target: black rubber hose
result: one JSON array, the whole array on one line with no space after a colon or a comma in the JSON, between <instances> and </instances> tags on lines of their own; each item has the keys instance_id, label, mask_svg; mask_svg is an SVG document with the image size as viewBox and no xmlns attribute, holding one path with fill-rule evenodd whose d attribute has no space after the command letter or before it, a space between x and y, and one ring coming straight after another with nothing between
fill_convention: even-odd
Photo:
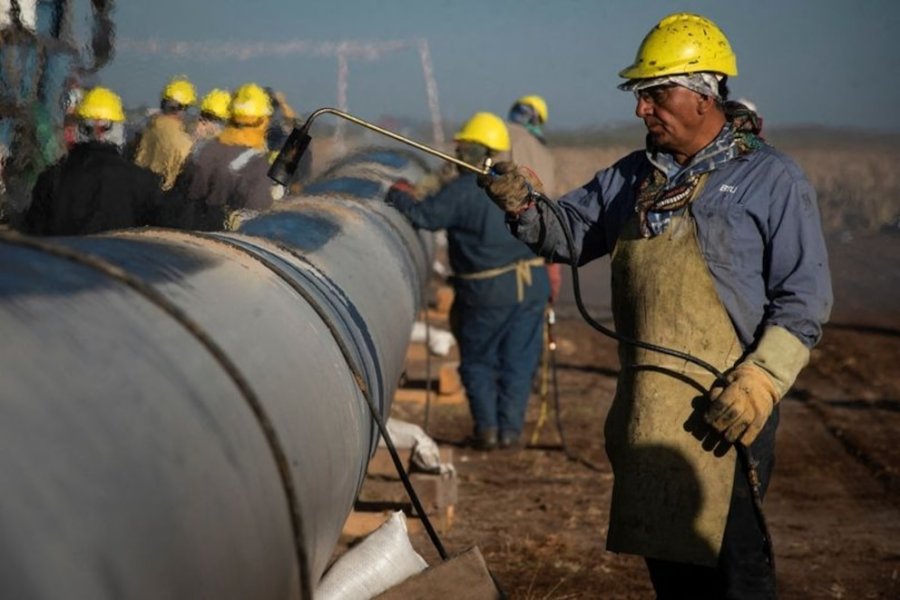
<instances>
[{"instance_id":1,"label":"black rubber hose","mask_svg":"<svg viewBox=\"0 0 900 600\"><path fill-rule=\"evenodd\" d=\"M566 218L559 206L542 194L532 192L532 196L551 211L559 223L565 237L569 255L574 295L578 310L587 323L601 333L621 343L679 358L701 367L715 376L718 384L726 385L724 374L711 364L690 354L622 335L598 322L589 314L583 303L580 286L574 240ZM737 443L734 444L751 491L753 504L759 527L763 533L766 554L771 568L776 569L772 539L762 505L761 483L758 471L758 464L748 446ZM582 459L575 458L580 462L585 463Z\"/></svg>"}]
</instances>

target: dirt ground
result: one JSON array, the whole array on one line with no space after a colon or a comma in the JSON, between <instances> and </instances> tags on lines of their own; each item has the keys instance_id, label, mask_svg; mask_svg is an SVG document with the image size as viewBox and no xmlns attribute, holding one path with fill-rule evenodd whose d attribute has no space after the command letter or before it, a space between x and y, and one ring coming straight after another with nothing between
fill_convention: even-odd
<instances>
[{"instance_id":1,"label":"dirt ground","mask_svg":"<svg viewBox=\"0 0 900 600\"><path fill-rule=\"evenodd\" d=\"M847 236L830 240L832 270L835 278L836 307L822 342L790 395L784 400L777 445L777 466L764 508L775 540L780 598L899 598L900 590L900 454L896 443L900 412L900 235L885 233L848 240ZM460 483L454 526L442 539L451 554L476 544L511 599L653 598L642 559L607 552L604 548L612 475L603 452L602 423L612 398L618 366L614 345L578 319L568 296L563 295L556 327L559 389L563 429L570 448L599 467L598 473L568 459L556 447L559 441L552 417L540 431L537 444L520 451L478 452L460 445L455 450ZM428 432L443 443L458 444L472 429L466 406L433 407ZM586 300L599 317L607 318L605 266L600 262L583 273ZM415 405L395 405L394 415L422 424L422 410ZM414 545L432 564L438 558L425 535L413 536ZM527 422L527 436L533 435L540 411L540 398L533 394Z\"/></svg>"}]
</instances>

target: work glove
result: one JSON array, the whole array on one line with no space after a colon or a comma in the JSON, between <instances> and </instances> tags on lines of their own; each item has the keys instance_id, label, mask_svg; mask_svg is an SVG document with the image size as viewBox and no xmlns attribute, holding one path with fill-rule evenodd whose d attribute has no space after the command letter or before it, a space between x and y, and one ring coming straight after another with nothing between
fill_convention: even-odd
<instances>
[{"instance_id":1,"label":"work glove","mask_svg":"<svg viewBox=\"0 0 900 600\"><path fill-rule=\"evenodd\" d=\"M539 178L529 169L521 167L510 161L504 161L496 164L492 169L491 173L479 176L477 181L479 186L484 189L488 196L506 213L518 215L533 204L532 192L542 193L543 189Z\"/></svg>"},{"instance_id":2,"label":"work glove","mask_svg":"<svg viewBox=\"0 0 900 600\"><path fill-rule=\"evenodd\" d=\"M394 206L397 197L401 195L411 198L417 198L417 189L411 182L402 178L395 181L388 190L385 196L385 202L390 206Z\"/></svg>"},{"instance_id":3,"label":"work glove","mask_svg":"<svg viewBox=\"0 0 900 600\"><path fill-rule=\"evenodd\" d=\"M733 443L738 441L748 447L756 438L764 426L781 396L769 374L752 362L744 362L730 371L725 378L725 385L714 385L709 394L711 402L704 418L708 424L723 435L726 440Z\"/></svg>"},{"instance_id":4,"label":"work glove","mask_svg":"<svg viewBox=\"0 0 900 600\"><path fill-rule=\"evenodd\" d=\"M714 386L710 393L711 404L705 416L706 422L723 434L727 441L733 442L738 440L748 447L760 432L776 404L788 391L801 371L809 361L810 351L799 338L783 327L776 325L766 327L755 349L737 366L728 373L725 386Z\"/></svg>"}]
</instances>

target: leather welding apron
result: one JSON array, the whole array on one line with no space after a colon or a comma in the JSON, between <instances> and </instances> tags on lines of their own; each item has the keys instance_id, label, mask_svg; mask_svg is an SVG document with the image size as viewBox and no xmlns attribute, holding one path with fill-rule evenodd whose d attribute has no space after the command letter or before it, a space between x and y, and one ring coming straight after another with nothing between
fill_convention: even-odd
<instances>
[{"instance_id":1,"label":"leather welding apron","mask_svg":"<svg viewBox=\"0 0 900 600\"><path fill-rule=\"evenodd\" d=\"M702 421L707 401L704 395L716 378L698 366L670 356L619 343L621 367L615 398L605 424L606 448L615 475L607 547L611 551L708 566L716 566L729 509L736 463L735 451ZM725 372L743 353L738 337L715 289L714 282L699 247L694 219L688 214L674 217L663 234L647 239L641 237L636 213L620 235L612 255L613 308L616 328L622 335L693 354Z\"/></svg>"}]
</instances>

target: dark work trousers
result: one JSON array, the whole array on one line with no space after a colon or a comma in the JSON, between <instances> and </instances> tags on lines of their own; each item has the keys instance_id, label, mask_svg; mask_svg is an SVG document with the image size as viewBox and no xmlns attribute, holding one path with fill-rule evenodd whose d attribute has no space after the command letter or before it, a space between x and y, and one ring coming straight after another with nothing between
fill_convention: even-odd
<instances>
[{"instance_id":1,"label":"dark work trousers","mask_svg":"<svg viewBox=\"0 0 900 600\"><path fill-rule=\"evenodd\" d=\"M451 317L452 326L459 345L460 357L459 371L468 399L477 434L489 429L498 429L500 433L515 437L521 434L533 376L541 354L545 302L524 301L520 303L503 306L453 306Z\"/></svg>"},{"instance_id":2,"label":"dark work trousers","mask_svg":"<svg viewBox=\"0 0 900 600\"><path fill-rule=\"evenodd\" d=\"M775 575L766 557L763 533L754 509L749 485L740 460L738 458L730 507L717 568L647 558L646 562L654 588L660 600L714 600L770 600L776 598ZM755 459L759 461L758 468L763 494L768 485L774 465L774 441L778 420L777 408L751 447Z\"/></svg>"}]
</instances>

